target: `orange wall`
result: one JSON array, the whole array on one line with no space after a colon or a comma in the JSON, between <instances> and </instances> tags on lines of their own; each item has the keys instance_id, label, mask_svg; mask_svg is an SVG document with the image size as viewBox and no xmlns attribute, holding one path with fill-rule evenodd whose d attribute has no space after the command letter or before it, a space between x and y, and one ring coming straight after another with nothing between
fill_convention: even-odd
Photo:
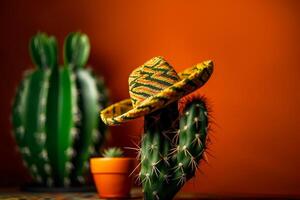
<instances>
[{"instance_id":1,"label":"orange wall","mask_svg":"<svg viewBox=\"0 0 300 200\"><path fill-rule=\"evenodd\" d=\"M67 1L38 1L34 2L11 0L0 3L1 23L1 48L0 87L1 91L0 180L1 184L16 184L24 180L24 171L20 166L19 156L14 153L13 141L10 136L9 114L11 98L24 70L30 65L27 47L29 37L39 30L57 35L60 43L69 31L81 30L89 35L92 45L92 53L90 61L96 71L104 75L110 88L113 102L128 97L127 84L127 76L134 68L153 56L161 55L168 59L178 71L204 59L212 59L215 63L215 72L206 86L199 91L210 99L213 109L213 115L218 125L214 129L214 142L211 147L214 157L210 157L210 166L206 165L202 168L204 175L200 174L186 189L208 193L249 193L300 194L300 161L299 157L300 129L299 115L300 111L300 83L299 79L300 69L300 22L300 6L299 1L196 1ZM111 145L129 146L131 139L136 140L142 128L141 120L112 129Z\"/></svg>"}]
</instances>

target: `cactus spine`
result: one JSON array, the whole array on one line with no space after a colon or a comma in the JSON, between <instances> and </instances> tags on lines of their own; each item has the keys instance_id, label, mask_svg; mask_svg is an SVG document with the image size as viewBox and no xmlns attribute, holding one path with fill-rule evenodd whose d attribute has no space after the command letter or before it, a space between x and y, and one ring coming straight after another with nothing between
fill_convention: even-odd
<instances>
[{"instance_id":1,"label":"cactus spine","mask_svg":"<svg viewBox=\"0 0 300 200\"><path fill-rule=\"evenodd\" d=\"M39 33L31 39L30 46L31 57L36 68L25 74L22 82L17 91L12 110L12 121L16 140L23 158L24 164L29 170L34 182L39 185L46 186L66 186L82 184L84 181L84 175L88 168L88 158L96 152L95 148L99 148L105 137L106 129L102 121L99 122L97 110L107 105L107 91L102 80L96 78L91 71L84 68L89 55L90 47L88 37L84 34L78 32L72 33L66 38L64 46L64 64L61 68L57 63L57 46L55 38L42 33Z\"/></svg>"},{"instance_id":2,"label":"cactus spine","mask_svg":"<svg viewBox=\"0 0 300 200\"><path fill-rule=\"evenodd\" d=\"M187 103L180 114L177 107L177 102L173 103L168 106L153 113L146 115L144 121L144 129L145 133L142 139L140 157L141 155L141 169L139 176L143 186L145 200L161 199L160 200L171 200L187 180L194 176L200 160L202 158L206 145L206 141L208 122L207 109L203 99L194 96L193 99Z\"/></svg>"}]
</instances>

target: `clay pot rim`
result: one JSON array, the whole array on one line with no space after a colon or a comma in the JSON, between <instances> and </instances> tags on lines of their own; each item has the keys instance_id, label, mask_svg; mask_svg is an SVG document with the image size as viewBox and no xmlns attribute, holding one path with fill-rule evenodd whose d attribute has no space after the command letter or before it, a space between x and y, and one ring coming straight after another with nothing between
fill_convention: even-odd
<instances>
[{"instance_id":1,"label":"clay pot rim","mask_svg":"<svg viewBox=\"0 0 300 200\"><path fill-rule=\"evenodd\" d=\"M102 157L98 157L96 158L91 158L90 161L91 170L92 174L102 174L113 173L118 174L123 173L127 174L130 173L130 170L129 170L133 164L132 163L136 160L135 158L127 157L114 157L108 158Z\"/></svg>"},{"instance_id":2,"label":"clay pot rim","mask_svg":"<svg viewBox=\"0 0 300 200\"><path fill-rule=\"evenodd\" d=\"M92 163L92 159L93 161L94 162L113 160L118 160L122 161L123 159L123 161L128 160L136 160L135 158L131 157L95 157L90 159Z\"/></svg>"}]
</instances>

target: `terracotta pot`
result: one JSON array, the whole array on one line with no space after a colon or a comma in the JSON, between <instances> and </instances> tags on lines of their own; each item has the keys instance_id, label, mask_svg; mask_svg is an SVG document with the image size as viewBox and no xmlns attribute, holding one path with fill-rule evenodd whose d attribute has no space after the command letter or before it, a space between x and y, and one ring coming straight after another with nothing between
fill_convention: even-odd
<instances>
[{"instance_id":1,"label":"terracotta pot","mask_svg":"<svg viewBox=\"0 0 300 200\"><path fill-rule=\"evenodd\" d=\"M91 170L98 193L101 198L122 198L130 196L130 191L132 183L131 179L130 174L134 168L134 164L135 158L91 158L90 162Z\"/></svg>"}]
</instances>

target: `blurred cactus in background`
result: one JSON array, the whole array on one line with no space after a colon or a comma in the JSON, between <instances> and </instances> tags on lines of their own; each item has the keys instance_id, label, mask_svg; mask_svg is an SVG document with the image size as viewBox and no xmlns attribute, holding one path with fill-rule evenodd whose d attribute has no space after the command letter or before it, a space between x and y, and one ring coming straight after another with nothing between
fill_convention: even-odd
<instances>
[{"instance_id":1,"label":"blurred cactus in background","mask_svg":"<svg viewBox=\"0 0 300 200\"><path fill-rule=\"evenodd\" d=\"M57 59L57 43L55 37L47 35L43 33L39 33L32 38L30 42L30 48L31 56L36 68L25 73L23 80L17 90L13 105L12 114L12 122L14 129L14 134L22 156L24 165L28 168L33 180L36 185L54 187L64 187L80 185L85 183L85 175L88 170L88 158L93 155L96 155L105 138L106 132L106 127L98 116L98 110L106 106L108 100L107 91L102 78L98 79L90 69L86 69L85 66L89 56L90 48L88 36L81 33L78 32L69 34L64 43L64 65L59 67Z\"/></svg>"}]
</instances>

